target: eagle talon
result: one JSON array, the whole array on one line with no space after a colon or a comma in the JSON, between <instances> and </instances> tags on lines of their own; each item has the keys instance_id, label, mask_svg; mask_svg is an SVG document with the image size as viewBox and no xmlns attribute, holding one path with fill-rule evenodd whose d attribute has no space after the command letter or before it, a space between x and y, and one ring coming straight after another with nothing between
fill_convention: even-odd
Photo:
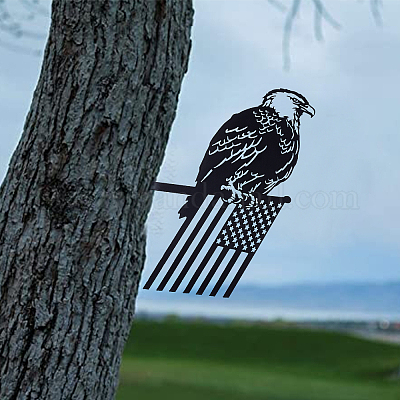
<instances>
[{"instance_id":1,"label":"eagle talon","mask_svg":"<svg viewBox=\"0 0 400 400\"><path fill-rule=\"evenodd\" d=\"M221 186L221 190L226 190L232 192L231 196L227 199L222 198L222 200L230 204L236 204L242 202L243 198L243 193L235 188L232 183L229 183L229 185L223 185Z\"/></svg>"},{"instance_id":2,"label":"eagle talon","mask_svg":"<svg viewBox=\"0 0 400 400\"><path fill-rule=\"evenodd\" d=\"M245 199L245 207L248 208L252 208L258 206L259 202L258 198L255 196L251 194L243 194L246 196Z\"/></svg>"}]
</instances>

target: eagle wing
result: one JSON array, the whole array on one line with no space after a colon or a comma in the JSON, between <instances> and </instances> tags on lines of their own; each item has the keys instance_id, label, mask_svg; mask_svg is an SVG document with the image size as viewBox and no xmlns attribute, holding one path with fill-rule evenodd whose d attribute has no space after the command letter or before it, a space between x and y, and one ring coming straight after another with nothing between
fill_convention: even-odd
<instances>
[{"instance_id":1,"label":"eagle wing","mask_svg":"<svg viewBox=\"0 0 400 400\"><path fill-rule=\"evenodd\" d=\"M268 146L268 139L267 135L277 129L277 125L281 119L272 109L265 109L261 110L256 107L241 112L232 116L217 132L211 141L200 167L196 181L198 185L206 184L209 193L218 191L222 185L226 184L227 180L235 176L238 177L246 171L249 173L248 168L255 160L259 154L264 152ZM250 171L250 174L255 178L259 175L257 171ZM248 175L246 179L250 179Z\"/></svg>"},{"instance_id":2,"label":"eagle wing","mask_svg":"<svg viewBox=\"0 0 400 400\"><path fill-rule=\"evenodd\" d=\"M221 186L231 183L240 191L246 193L267 193L281 181L287 178L287 173L283 179L278 176L285 173L291 162L290 156L291 140L293 136L293 131L285 118L281 118L273 109L265 107L256 107L234 114L217 132L211 141L199 169L198 175L196 179L196 194L187 197L186 202L179 211L180 217L189 217L194 215L204 199L209 194L217 193L221 190Z\"/></svg>"}]
</instances>

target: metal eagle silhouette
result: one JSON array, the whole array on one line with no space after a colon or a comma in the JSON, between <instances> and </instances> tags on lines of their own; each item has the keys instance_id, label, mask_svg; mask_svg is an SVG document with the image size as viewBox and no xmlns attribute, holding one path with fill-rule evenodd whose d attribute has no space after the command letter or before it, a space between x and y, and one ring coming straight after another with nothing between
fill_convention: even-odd
<instances>
[{"instance_id":1,"label":"metal eagle silhouette","mask_svg":"<svg viewBox=\"0 0 400 400\"><path fill-rule=\"evenodd\" d=\"M315 111L302 94L286 89L276 89L267 93L260 106L248 109L234 115L220 128L211 141L208 149L200 166L196 182L196 193L214 193L224 189L232 192L227 202L251 201L255 200L254 194L265 195L290 176L297 162L300 143L299 131L300 125L300 117L304 112L314 117ZM190 196L179 212L181 218L189 216L197 211Z\"/></svg>"},{"instance_id":2,"label":"metal eagle silhouette","mask_svg":"<svg viewBox=\"0 0 400 400\"><path fill-rule=\"evenodd\" d=\"M187 254L192 253L181 270L170 290L175 292L188 274L190 268L196 264L196 260L229 205L235 206L203 258L199 262L195 272L183 293L189 293L206 267L215 252L220 251L218 258L211 267L196 294L202 294L222 263L229 251L233 253L210 295L215 296L227 277L232 271L236 262L243 253L247 255L235 275L223 297L229 297L248 265L283 205L290 202L290 198L267 196L272 189L289 178L297 162L300 145L300 118L305 113L313 117L316 111L303 95L291 90L280 88L269 91L264 97L261 105L234 114L217 132L212 139L201 163L194 187L154 182L153 189L189 195L179 212L180 217L186 219L143 288L149 289L174 251L188 227L206 200L208 196L214 196L184 242L157 289L162 291ZM220 205L219 210L213 218L209 217L219 201ZM199 234L208 219L210 219L205 233ZM196 246L195 242L196 236L200 237Z\"/></svg>"}]
</instances>

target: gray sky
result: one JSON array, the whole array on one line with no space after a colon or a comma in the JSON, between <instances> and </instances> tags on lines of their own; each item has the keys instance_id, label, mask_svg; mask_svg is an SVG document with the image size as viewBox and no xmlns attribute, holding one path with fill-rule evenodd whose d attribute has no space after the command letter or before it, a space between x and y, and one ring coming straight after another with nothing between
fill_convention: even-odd
<instances>
[{"instance_id":1,"label":"gray sky","mask_svg":"<svg viewBox=\"0 0 400 400\"><path fill-rule=\"evenodd\" d=\"M382 28L375 25L367 1L326 0L325 5L342 26L339 31L324 23L324 42L318 42L314 36L311 2L305 1L294 24L290 50L292 64L289 72L282 70L282 38L284 15L265 0L196 0L192 50L189 72L184 81L178 111L159 181L193 185L199 165L210 140L220 126L234 113L259 104L265 93L274 88L285 87L302 93L317 110L313 120L304 115L301 122L301 147L299 161L290 179L270 194L291 196L293 203L282 211L243 278L243 282L265 285L297 282L372 281L400 280L400 214L398 202L400 188L399 149L400 30L398 23L400 15L400 1L384 0ZM0 111L2 131L0 154L0 175L4 176L10 156L19 138L40 67L40 58L12 52L0 47ZM185 196L157 194L149 223L148 259L144 276L148 276L182 222L176 214ZM351 204L343 210L335 199L339 192L346 192ZM46 17L36 19L38 29L45 33ZM35 46L42 47L45 41L37 41Z\"/></svg>"}]
</instances>

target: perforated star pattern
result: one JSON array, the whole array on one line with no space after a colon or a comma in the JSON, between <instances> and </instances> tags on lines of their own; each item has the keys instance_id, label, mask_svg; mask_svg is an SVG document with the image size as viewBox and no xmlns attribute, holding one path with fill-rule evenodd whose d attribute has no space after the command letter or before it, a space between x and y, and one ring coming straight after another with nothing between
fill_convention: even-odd
<instances>
[{"instance_id":1,"label":"perforated star pattern","mask_svg":"<svg viewBox=\"0 0 400 400\"><path fill-rule=\"evenodd\" d=\"M218 236L215 243L219 246L230 249L239 250L248 253L255 253L268 231L273 222L282 208L283 203L272 200L267 201L261 200L257 207L248 207L238 204L228 220L226 222Z\"/></svg>"}]
</instances>

